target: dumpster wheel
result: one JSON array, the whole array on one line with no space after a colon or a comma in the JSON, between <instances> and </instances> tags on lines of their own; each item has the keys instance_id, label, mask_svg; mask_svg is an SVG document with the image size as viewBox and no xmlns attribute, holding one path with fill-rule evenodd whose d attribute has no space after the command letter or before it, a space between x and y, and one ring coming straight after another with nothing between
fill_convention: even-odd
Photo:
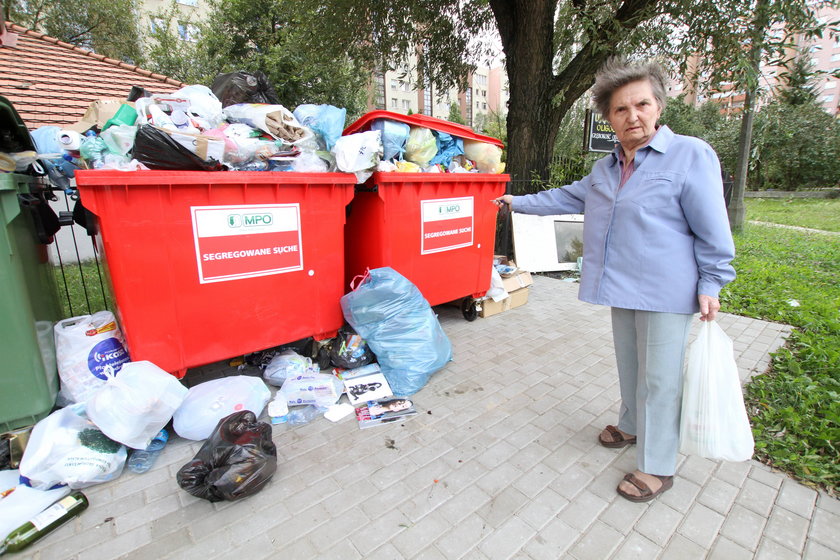
<instances>
[{"instance_id":1,"label":"dumpster wheel","mask_svg":"<svg viewBox=\"0 0 840 560\"><path fill-rule=\"evenodd\" d=\"M472 322L477 318L478 314L477 301L471 297L465 297L461 302L461 311L463 315L466 320Z\"/></svg>"}]
</instances>

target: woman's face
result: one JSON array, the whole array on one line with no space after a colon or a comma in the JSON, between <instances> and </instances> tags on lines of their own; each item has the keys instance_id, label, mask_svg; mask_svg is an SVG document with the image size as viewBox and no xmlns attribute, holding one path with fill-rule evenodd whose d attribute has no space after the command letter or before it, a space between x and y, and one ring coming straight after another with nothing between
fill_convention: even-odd
<instances>
[{"instance_id":1,"label":"woman's face","mask_svg":"<svg viewBox=\"0 0 840 560\"><path fill-rule=\"evenodd\" d=\"M620 142L625 150L632 150L646 143L655 132L655 125L661 114L661 109L653 93L651 84L647 79L629 83L615 90L611 96L608 120L615 131Z\"/></svg>"}]
</instances>

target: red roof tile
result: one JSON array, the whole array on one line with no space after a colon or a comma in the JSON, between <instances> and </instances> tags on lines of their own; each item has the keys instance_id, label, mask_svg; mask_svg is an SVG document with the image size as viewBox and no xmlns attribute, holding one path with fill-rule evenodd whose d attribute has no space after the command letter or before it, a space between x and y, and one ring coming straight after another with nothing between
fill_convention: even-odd
<instances>
[{"instance_id":1,"label":"red roof tile","mask_svg":"<svg viewBox=\"0 0 840 560\"><path fill-rule=\"evenodd\" d=\"M30 130L46 125L62 126L75 123L81 119L90 103L101 98L126 99L133 85L138 86L151 93L171 93L187 84L120 61L103 56L6 21L8 31L18 34L15 46L0 45L0 94L11 101Z\"/></svg>"}]
</instances>

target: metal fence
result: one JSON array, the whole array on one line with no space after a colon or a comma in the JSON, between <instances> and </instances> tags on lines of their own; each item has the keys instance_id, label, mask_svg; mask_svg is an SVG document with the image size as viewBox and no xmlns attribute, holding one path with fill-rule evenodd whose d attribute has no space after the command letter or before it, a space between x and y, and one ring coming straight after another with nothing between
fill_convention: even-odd
<instances>
[{"instance_id":1,"label":"metal fence","mask_svg":"<svg viewBox=\"0 0 840 560\"><path fill-rule=\"evenodd\" d=\"M50 206L59 217L60 228L48 246L48 254L54 270L59 300L64 318L93 313L105 309L111 309L103 266L93 238L86 229L74 221L74 213L78 218L82 208L76 208L78 195L76 190L67 191L53 188L50 192Z\"/></svg>"}]
</instances>

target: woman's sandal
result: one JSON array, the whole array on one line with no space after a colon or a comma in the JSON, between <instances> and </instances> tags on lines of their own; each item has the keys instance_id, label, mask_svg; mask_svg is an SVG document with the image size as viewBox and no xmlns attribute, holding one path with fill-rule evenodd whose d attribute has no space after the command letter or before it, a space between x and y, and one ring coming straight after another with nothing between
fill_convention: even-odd
<instances>
[{"instance_id":1,"label":"woman's sandal","mask_svg":"<svg viewBox=\"0 0 840 560\"><path fill-rule=\"evenodd\" d=\"M667 476L651 475L662 481L662 485L654 493L645 482L640 479L633 473L628 473L623 479L639 489L640 495L630 494L624 491L618 486L617 493L626 499L633 502L646 502L651 500L668 490L673 486L673 476Z\"/></svg>"},{"instance_id":2,"label":"woman's sandal","mask_svg":"<svg viewBox=\"0 0 840 560\"><path fill-rule=\"evenodd\" d=\"M603 439L602 434L599 433L598 440L601 445L608 448L620 448L629 445L636 444L637 440L636 436L626 437L613 425L607 425L605 429L610 435L612 439L610 441Z\"/></svg>"}]
</instances>

